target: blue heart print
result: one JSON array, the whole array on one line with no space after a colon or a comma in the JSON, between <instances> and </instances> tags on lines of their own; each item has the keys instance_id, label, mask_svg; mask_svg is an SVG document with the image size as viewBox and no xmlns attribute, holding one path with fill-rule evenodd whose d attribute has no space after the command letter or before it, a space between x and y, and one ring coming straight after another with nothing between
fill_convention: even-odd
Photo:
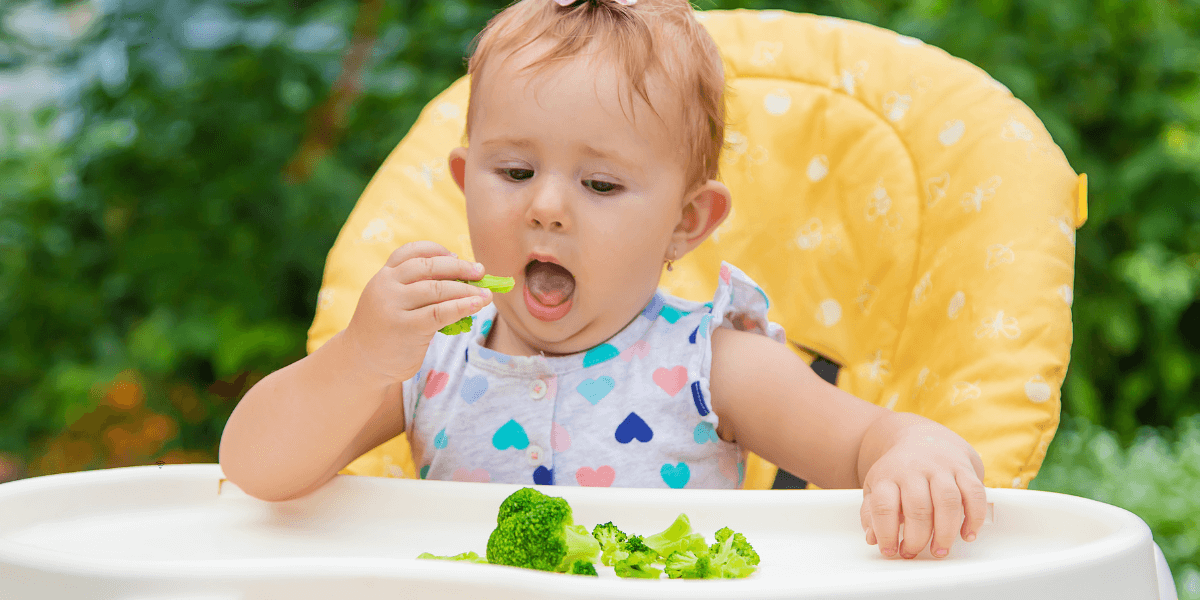
<instances>
[{"instance_id":1,"label":"blue heart print","mask_svg":"<svg viewBox=\"0 0 1200 600\"><path fill-rule=\"evenodd\" d=\"M662 465L660 471L661 477L668 486L675 489L680 489L687 485L690 478L690 470L687 464L681 462L674 466L667 464Z\"/></svg>"},{"instance_id":2,"label":"blue heart print","mask_svg":"<svg viewBox=\"0 0 1200 600\"><path fill-rule=\"evenodd\" d=\"M621 424L617 428L615 432L615 437L618 442L624 444L628 444L634 439L643 442L649 442L653 437L653 432L643 419L634 412L631 412Z\"/></svg>"},{"instance_id":3,"label":"blue heart print","mask_svg":"<svg viewBox=\"0 0 1200 600\"><path fill-rule=\"evenodd\" d=\"M480 357L486 359L494 360L499 363L506 364L510 362L510 357L506 355L481 346L478 350Z\"/></svg>"},{"instance_id":4,"label":"blue heart print","mask_svg":"<svg viewBox=\"0 0 1200 600\"><path fill-rule=\"evenodd\" d=\"M493 436L493 446L500 451L512 447L523 450L529 446L529 439L523 427L514 420L511 419L498 429Z\"/></svg>"},{"instance_id":5,"label":"blue heart print","mask_svg":"<svg viewBox=\"0 0 1200 600\"><path fill-rule=\"evenodd\" d=\"M642 313L643 317L651 321L656 320L664 304L664 299L662 295L656 292L650 303L645 308Z\"/></svg>"},{"instance_id":6,"label":"blue heart print","mask_svg":"<svg viewBox=\"0 0 1200 600\"><path fill-rule=\"evenodd\" d=\"M701 336L707 338L710 325L711 321L711 315L705 315L701 320L699 327L700 332Z\"/></svg>"},{"instance_id":7,"label":"blue heart print","mask_svg":"<svg viewBox=\"0 0 1200 600\"><path fill-rule=\"evenodd\" d=\"M422 480L426 479L431 466L432 465L425 465L421 467L419 475Z\"/></svg>"},{"instance_id":8,"label":"blue heart print","mask_svg":"<svg viewBox=\"0 0 1200 600\"><path fill-rule=\"evenodd\" d=\"M708 422L700 422L694 430L694 439L697 444L704 444L710 442L716 443L719 438L712 424Z\"/></svg>"},{"instance_id":9,"label":"blue heart print","mask_svg":"<svg viewBox=\"0 0 1200 600\"><path fill-rule=\"evenodd\" d=\"M492 319L488 319L481 327L481 334L486 338L490 331L493 321Z\"/></svg>"},{"instance_id":10,"label":"blue heart print","mask_svg":"<svg viewBox=\"0 0 1200 600\"><path fill-rule=\"evenodd\" d=\"M540 485L553 485L553 471L543 466L539 466L533 473L533 479L535 484Z\"/></svg>"},{"instance_id":11,"label":"blue heart print","mask_svg":"<svg viewBox=\"0 0 1200 600\"><path fill-rule=\"evenodd\" d=\"M587 367L610 360L618 356L619 352L615 347L610 344L605 343L597 346L587 351L584 357L583 366Z\"/></svg>"},{"instance_id":12,"label":"blue heart print","mask_svg":"<svg viewBox=\"0 0 1200 600\"><path fill-rule=\"evenodd\" d=\"M448 441L445 429L444 427L434 438L434 444L435 448L440 449L446 448Z\"/></svg>"},{"instance_id":13,"label":"blue heart print","mask_svg":"<svg viewBox=\"0 0 1200 600\"><path fill-rule=\"evenodd\" d=\"M595 379L586 379L577 386L577 391L581 394L594 406L603 398L615 388L615 380L611 377L605 375Z\"/></svg>"},{"instance_id":14,"label":"blue heart print","mask_svg":"<svg viewBox=\"0 0 1200 600\"><path fill-rule=\"evenodd\" d=\"M487 377L481 375L465 378L460 388L460 396L469 404L473 404L481 398L488 388Z\"/></svg>"},{"instance_id":15,"label":"blue heart print","mask_svg":"<svg viewBox=\"0 0 1200 600\"><path fill-rule=\"evenodd\" d=\"M699 381L693 381L690 387L692 392L694 403L701 417L706 416L710 413L704 398Z\"/></svg>"},{"instance_id":16,"label":"blue heart print","mask_svg":"<svg viewBox=\"0 0 1200 600\"><path fill-rule=\"evenodd\" d=\"M682 312L675 308L670 306L664 306L659 315L672 324L676 323L680 318L691 313Z\"/></svg>"}]
</instances>

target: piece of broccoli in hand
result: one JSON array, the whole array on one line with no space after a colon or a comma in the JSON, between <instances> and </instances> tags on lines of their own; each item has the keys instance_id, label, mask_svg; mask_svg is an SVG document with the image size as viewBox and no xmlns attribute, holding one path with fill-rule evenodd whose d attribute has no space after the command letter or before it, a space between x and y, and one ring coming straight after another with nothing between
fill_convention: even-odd
<instances>
[{"instance_id":1,"label":"piece of broccoli in hand","mask_svg":"<svg viewBox=\"0 0 1200 600\"><path fill-rule=\"evenodd\" d=\"M657 552L645 545L642 536L631 536L625 543L614 564L615 572L619 577L628 578L645 578L658 579L663 571L653 565L659 558Z\"/></svg>"},{"instance_id":2,"label":"piece of broccoli in hand","mask_svg":"<svg viewBox=\"0 0 1200 600\"><path fill-rule=\"evenodd\" d=\"M476 281L457 280L474 286L488 288L494 293L506 293L512 290L515 285L515 279L511 277L503 277L491 275L484 275L480 280ZM438 330L439 332L448 335L455 335L471 331L473 316L469 315Z\"/></svg>"},{"instance_id":3,"label":"piece of broccoli in hand","mask_svg":"<svg viewBox=\"0 0 1200 600\"><path fill-rule=\"evenodd\" d=\"M570 574L590 576L594 576L598 577L598 574L593 563L581 559L575 561L568 572Z\"/></svg>"},{"instance_id":4,"label":"piece of broccoli in hand","mask_svg":"<svg viewBox=\"0 0 1200 600\"><path fill-rule=\"evenodd\" d=\"M721 578L721 573L713 568L706 550L698 554L691 551L676 551L666 558L664 562L665 570L669 578L699 579Z\"/></svg>"},{"instance_id":5,"label":"piece of broccoli in hand","mask_svg":"<svg viewBox=\"0 0 1200 600\"><path fill-rule=\"evenodd\" d=\"M565 499L545 495L532 488L523 488L505 500L498 514L498 525L489 537L486 555L489 563L547 571L566 572L578 559L594 564L598 559L600 548L597 540L581 525L573 525L571 508Z\"/></svg>"},{"instance_id":6,"label":"piece of broccoli in hand","mask_svg":"<svg viewBox=\"0 0 1200 600\"><path fill-rule=\"evenodd\" d=\"M448 335L456 335L470 331L473 323L473 316L468 315L455 322L448 325L440 329L439 332Z\"/></svg>"},{"instance_id":7,"label":"piece of broccoli in hand","mask_svg":"<svg viewBox=\"0 0 1200 600\"><path fill-rule=\"evenodd\" d=\"M427 552L422 554L417 557L419 559L432 559L454 561L465 561L484 564L489 563L486 559L478 556L474 551L470 551L451 556L438 556Z\"/></svg>"},{"instance_id":8,"label":"piece of broccoli in hand","mask_svg":"<svg viewBox=\"0 0 1200 600\"><path fill-rule=\"evenodd\" d=\"M616 561L627 556L627 552L622 553L623 544L629 537L611 522L596 525L593 529L592 535L596 538L600 545L601 551L601 563L606 566L613 566ZM621 556L615 556L620 552Z\"/></svg>"},{"instance_id":9,"label":"piece of broccoli in hand","mask_svg":"<svg viewBox=\"0 0 1200 600\"><path fill-rule=\"evenodd\" d=\"M716 542L711 548L716 548L724 543L728 539L732 537L731 548L744 558L749 565L758 565L760 561L760 557L747 540L743 534L733 532L730 528L725 527L715 533ZM710 549L710 552L715 552L715 550Z\"/></svg>"},{"instance_id":10,"label":"piece of broccoli in hand","mask_svg":"<svg viewBox=\"0 0 1200 600\"><path fill-rule=\"evenodd\" d=\"M693 531L690 521L686 514L680 514L675 521L664 531L645 537L644 541L645 545L656 551L661 558L665 558L676 552L683 552L704 553L708 545L703 535Z\"/></svg>"}]
</instances>

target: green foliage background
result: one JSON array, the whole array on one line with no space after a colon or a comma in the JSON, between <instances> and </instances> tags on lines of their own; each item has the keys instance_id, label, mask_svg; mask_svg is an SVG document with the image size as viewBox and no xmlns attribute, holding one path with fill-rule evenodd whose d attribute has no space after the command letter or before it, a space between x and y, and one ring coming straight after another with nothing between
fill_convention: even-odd
<instances>
[{"instance_id":1,"label":"green foliage background","mask_svg":"<svg viewBox=\"0 0 1200 600\"><path fill-rule=\"evenodd\" d=\"M0 72L38 66L79 74L61 101L30 114L0 107L0 480L67 471L163 462L215 462L221 430L237 399L262 376L302 357L326 254L359 193L429 100L465 72L466 46L503 2L471 0L424 1L107 0L79 35L45 35L33 39L0 29ZM1064 389L1064 424L1033 487L1092 497L1128 508L1148 521L1171 564L1183 598L1200 598L1200 435L1192 420L1200 401L1200 0L753 1L694 2L699 9L775 8L855 19L923 39L990 72L1036 112L1077 171L1090 175L1090 219L1077 235L1073 356ZM84 23L88 4L54 3ZM25 3L5 2L0 15L10 25ZM361 66L346 60L356 39L367 47ZM349 72L362 74L358 87L337 82Z\"/></svg>"}]
</instances>

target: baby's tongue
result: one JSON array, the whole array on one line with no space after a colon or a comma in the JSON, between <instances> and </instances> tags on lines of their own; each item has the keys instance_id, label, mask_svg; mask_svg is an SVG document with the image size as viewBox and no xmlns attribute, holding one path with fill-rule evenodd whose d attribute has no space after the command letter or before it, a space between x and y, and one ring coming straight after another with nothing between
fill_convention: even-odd
<instances>
[{"instance_id":1,"label":"baby's tongue","mask_svg":"<svg viewBox=\"0 0 1200 600\"><path fill-rule=\"evenodd\" d=\"M575 288L575 281L573 276L562 266L552 263L534 261L526 273L526 284L533 296L545 306L556 306L566 301L572 295Z\"/></svg>"}]
</instances>

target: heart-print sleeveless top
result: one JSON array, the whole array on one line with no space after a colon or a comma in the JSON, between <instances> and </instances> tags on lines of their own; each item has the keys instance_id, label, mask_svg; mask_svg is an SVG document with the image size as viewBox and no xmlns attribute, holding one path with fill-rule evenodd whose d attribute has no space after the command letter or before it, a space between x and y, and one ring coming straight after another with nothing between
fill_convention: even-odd
<instances>
[{"instance_id":1,"label":"heart-print sleeveless top","mask_svg":"<svg viewBox=\"0 0 1200 600\"><path fill-rule=\"evenodd\" d=\"M718 418L711 408L709 382L712 358L711 332L721 326L759 333L786 344L782 326L767 319L769 301L764 291L739 269L723 261L714 300L704 304L675 297L659 289L639 317L604 343L580 353L558 357L504 355L483 346L497 312L493 303L476 313L471 332L452 336L435 333L419 373L403 383L406 425L414 462L421 478L518 484L693 488L738 488L744 477L745 450L716 436Z\"/></svg>"}]
</instances>

